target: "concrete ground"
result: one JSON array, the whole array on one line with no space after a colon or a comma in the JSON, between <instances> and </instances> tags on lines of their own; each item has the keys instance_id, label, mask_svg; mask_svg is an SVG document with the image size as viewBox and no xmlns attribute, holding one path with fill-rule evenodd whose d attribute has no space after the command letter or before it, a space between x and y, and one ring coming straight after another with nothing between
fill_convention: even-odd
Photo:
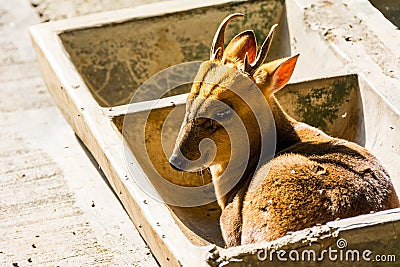
<instances>
[{"instance_id":1,"label":"concrete ground","mask_svg":"<svg viewBox=\"0 0 400 267\"><path fill-rule=\"evenodd\" d=\"M56 20L61 19L67 18L75 16L88 14L117 9L131 7L143 4L161 1L163 0L65 0L30 0L31 4L35 7L42 21Z\"/></svg>"},{"instance_id":2,"label":"concrete ground","mask_svg":"<svg viewBox=\"0 0 400 267\"><path fill-rule=\"evenodd\" d=\"M42 78L29 37L28 27L44 20L61 18L103 9L123 7L131 1L124 0L116 1L43 1L35 0L36 10L28 0L0 0L0 159L0 266L157 266L157 263L116 197L102 176L101 172L83 148L51 99Z\"/></svg>"}]
</instances>

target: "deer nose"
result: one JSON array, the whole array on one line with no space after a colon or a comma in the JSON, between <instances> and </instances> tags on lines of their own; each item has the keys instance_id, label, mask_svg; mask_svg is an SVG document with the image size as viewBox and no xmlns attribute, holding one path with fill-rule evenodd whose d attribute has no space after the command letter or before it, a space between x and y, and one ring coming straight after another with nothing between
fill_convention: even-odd
<instances>
[{"instance_id":1,"label":"deer nose","mask_svg":"<svg viewBox=\"0 0 400 267\"><path fill-rule=\"evenodd\" d=\"M178 155L171 155L171 157L169 159L170 166L174 169L180 171L184 171L186 167L186 163L184 159L183 159Z\"/></svg>"}]
</instances>

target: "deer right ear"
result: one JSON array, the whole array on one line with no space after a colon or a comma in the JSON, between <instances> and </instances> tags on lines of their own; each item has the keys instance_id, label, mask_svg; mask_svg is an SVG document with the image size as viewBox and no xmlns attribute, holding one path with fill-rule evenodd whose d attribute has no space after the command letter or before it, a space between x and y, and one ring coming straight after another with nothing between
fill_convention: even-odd
<instances>
[{"instance_id":1,"label":"deer right ear","mask_svg":"<svg viewBox=\"0 0 400 267\"><path fill-rule=\"evenodd\" d=\"M257 70L253 76L256 83L266 96L270 96L278 91L286 85L290 79L293 73L299 54L295 55L296 56L281 59L270 62L263 65Z\"/></svg>"}]
</instances>

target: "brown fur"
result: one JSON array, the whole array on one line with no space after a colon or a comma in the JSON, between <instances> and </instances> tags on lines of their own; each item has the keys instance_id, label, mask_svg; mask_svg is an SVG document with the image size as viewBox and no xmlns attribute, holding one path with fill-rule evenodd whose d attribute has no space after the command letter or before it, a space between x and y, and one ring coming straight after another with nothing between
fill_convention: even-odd
<instances>
[{"instance_id":1,"label":"brown fur","mask_svg":"<svg viewBox=\"0 0 400 267\"><path fill-rule=\"evenodd\" d=\"M199 83L194 84L188 99L186 116L174 151L180 150L188 158L199 158L198 145L203 138L213 138L219 151L210 166L217 197L222 210L220 222L223 235L227 247L277 239L287 233L338 219L398 207L399 201L387 172L375 157L365 149L354 143L331 137L319 130L306 124L298 122L284 112L273 94L284 86L290 78L297 60L296 56L271 62L263 65L251 76L245 73L262 91L272 111L275 122L277 137L276 157L263 165L260 169L256 170L261 138L260 131L255 130L257 123L248 106L242 103L229 90L216 86L212 87ZM207 99L215 99L229 103L245 124L250 140L250 159L244 175L238 184L226 195L219 194L219 178L224 171L230 158L241 156L228 154L230 143L226 132L213 122L190 120L190 114L201 110L205 112L210 108L207 103ZM234 38L228 46L221 61L216 60L217 64L226 65L239 70L243 67L243 58L247 51L251 51L251 60L254 60L255 42L248 32ZM252 180L262 182L258 184L251 183Z\"/></svg>"},{"instance_id":2,"label":"brown fur","mask_svg":"<svg viewBox=\"0 0 400 267\"><path fill-rule=\"evenodd\" d=\"M287 136L277 152L277 156L270 162L271 166L268 174L260 185L252 192L247 193L243 206L242 216L243 220L241 244L247 244L265 240L272 240L284 235L289 231L294 231L341 218L345 218L377 211L398 207L399 203L388 174L376 158L365 149L354 143L339 139L330 137L313 127L296 123L293 129L293 133ZM276 107L274 113L275 118L282 116L287 118L282 121L275 121L278 128L278 143L282 138L283 131L279 131L279 125L286 124L293 120L280 109L273 97ZM295 130L297 125L300 130Z\"/></svg>"}]
</instances>

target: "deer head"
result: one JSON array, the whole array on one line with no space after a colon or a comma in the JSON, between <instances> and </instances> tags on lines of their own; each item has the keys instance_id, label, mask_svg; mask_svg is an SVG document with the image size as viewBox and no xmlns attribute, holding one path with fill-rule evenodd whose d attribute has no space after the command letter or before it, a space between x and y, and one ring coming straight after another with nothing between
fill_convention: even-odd
<instances>
[{"instance_id":1,"label":"deer head","mask_svg":"<svg viewBox=\"0 0 400 267\"><path fill-rule=\"evenodd\" d=\"M277 25L273 26L257 54L257 48L255 35L253 31L244 31L233 38L225 49L224 46L224 34L226 27L230 20L244 16L241 14L232 14L224 19L220 25L213 40L210 53L210 60L202 63L200 67L187 99L185 116L172 154L169 160L172 167L179 170L194 171L210 166L213 178L222 172L232 163L232 169L245 168L248 164L248 159L259 157L263 128L270 128L275 125L272 116L261 116L261 120L267 121L266 127L260 125L260 114L268 109L268 99L288 82L294 69L298 55L264 64L263 63L266 57Z\"/></svg>"}]
</instances>

